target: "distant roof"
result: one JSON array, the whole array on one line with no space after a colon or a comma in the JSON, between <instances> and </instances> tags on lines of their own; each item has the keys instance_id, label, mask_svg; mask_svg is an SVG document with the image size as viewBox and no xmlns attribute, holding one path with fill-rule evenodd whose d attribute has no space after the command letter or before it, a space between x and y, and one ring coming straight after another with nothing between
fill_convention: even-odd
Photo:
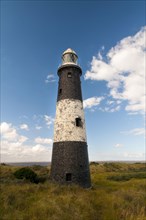
<instances>
[{"instance_id":1,"label":"distant roof","mask_svg":"<svg viewBox=\"0 0 146 220\"><path fill-rule=\"evenodd\" d=\"M77 56L76 52L70 48L68 48L68 49L64 51L62 55L66 54L67 53L72 53L76 55Z\"/></svg>"}]
</instances>

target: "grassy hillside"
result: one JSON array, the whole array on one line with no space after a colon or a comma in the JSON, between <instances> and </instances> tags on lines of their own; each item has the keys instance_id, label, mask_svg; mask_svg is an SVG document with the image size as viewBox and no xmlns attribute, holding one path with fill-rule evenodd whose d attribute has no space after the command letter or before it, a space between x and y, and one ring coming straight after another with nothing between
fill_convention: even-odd
<instances>
[{"instance_id":1,"label":"grassy hillside","mask_svg":"<svg viewBox=\"0 0 146 220\"><path fill-rule=\"evenodd\" d=\"M31 183L27 180L19 180L15 178L13 174L20 167L1 165L1 181L0 179L1 190L0 219L3 220L146 220L145 206L146 202L146 168L145 164L139 163L132 164L118 163L91 163L90 168L93 188L89 189L83 189L76 185L68 186L60 186L50 182L49 177L50 168L48 167L35 166L31 167L33 171L35 171L39 177L46 181L38 184Z\"/></svg>"}]
</instances>

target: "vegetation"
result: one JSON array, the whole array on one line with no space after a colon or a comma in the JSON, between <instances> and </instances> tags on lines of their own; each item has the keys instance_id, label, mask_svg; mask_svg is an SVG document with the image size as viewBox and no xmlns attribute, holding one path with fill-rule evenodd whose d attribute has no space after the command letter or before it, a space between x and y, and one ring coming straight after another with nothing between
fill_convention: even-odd
<instances>
[{"instance_id":1,"label":"vegetation","mask_svg":"<svg viewBox=\"0 0 146 220\"><path fill-rule=\"evenodd\" d=\"M38 183L38 178L36 173L31 169L27 167L22 167L24 168L21 168L14 172L14 176L18 179L24 179L28 180L33 183Z\"/></svg>"},{"instance_id":2,"label":"vegetation","mask_svg":"<svg viewBox=\"0 0 146 220\"><path fill-rule=\"evenodd\" d=\"M139 173L134 173L118 175L109 176L107 179L117 181L127 181L133 178L139 179L143 179L146 178L146 173L145 172L141 172Z\"/></svg>"},{"instance_id":3,"label":"vegetation","mask_svg":"<svg viewBox=\"0 0 146 220\"><path fill-rule=\"evenodd\" d=\"M22 167L18 167L3 165L1 165L1 180L0 178L1 190L0 219L3 220L146 220L145 206L146 202L146 193L145 189L146 185L146 174L145 176L146 167L144 163L135 163L131 164L121 163L94 163L96 162L90 164L92 183L92 189L84 189L76 185L68 186L62 186L52 183L49 178L50 167L34 166L25 168L25 170L31 170L36 174L38 179L43 179L43 181L39 181L38 184L31 182L25 177L21 179L17 179L15 173L22 171Z\"/></svg>"}]
</instances>

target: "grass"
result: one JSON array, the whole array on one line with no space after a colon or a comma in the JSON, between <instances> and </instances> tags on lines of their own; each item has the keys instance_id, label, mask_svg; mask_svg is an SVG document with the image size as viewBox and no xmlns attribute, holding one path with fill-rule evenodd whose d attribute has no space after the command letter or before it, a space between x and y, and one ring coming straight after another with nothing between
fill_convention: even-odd
<instances>
[{"instance_id":1,"label":"grass","mask_svg":"<svg viewBox=\"0 0 146 220\"><path fill-rule=\"evenodd\" d=\"M144 172L141 172L137 173L132 173L128 174L130 173L127 174L117 175L110 176L106 179L117 181L127 181L133 178L139 179L143 179L146 178L146 173Z\"/></svg>"},{"instance_id":2,"label":"grass","mask_svg":"<svg viewBox=\"0 0 146 220\"><path fill-rule=\"evenodd\" d=\"M1 190L0 219L3 220L146 220L145 206L146 202L146 177L145 175L146 167L144 163L131 164L121 163L92 163L90 166L92 183L93 187L90 189L83 189L77 185L65 186L51 183L49 179L50 167L33 166L32 168L40 178L44 177L47 181L37 184L31 183L27 180L19 180L15 178L13 174L19 167L7 166L1 165Z\"/></svg>"}]
</instances>

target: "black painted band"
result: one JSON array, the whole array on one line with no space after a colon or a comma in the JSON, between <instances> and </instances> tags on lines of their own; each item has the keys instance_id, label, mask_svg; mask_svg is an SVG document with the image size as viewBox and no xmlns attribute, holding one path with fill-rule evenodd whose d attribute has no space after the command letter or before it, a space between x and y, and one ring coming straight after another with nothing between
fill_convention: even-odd
<instances>
[{"instance_id":1,"label":"black painted band","mask_svg":"<svg viewBox=\"0 0 146 220\"><path fill-rule=\"evenodd\" d=\"M64 69L67 67L71 67L75 69L78 69L80 75L82 75L82 71L81 67L75 64L74 64L68 63L70 64L65 64L61 65L58 69L58 76L63 70Z\"/></svg>"},{"instance_id":2,"label":"black painted band","mask_svg":"<svg viewBox=\"0 0 146 220\"><path fill-rule=\"evenodd\" d=\"M62 183L67 184L73 183L81 185L83 187L87 187L87 188L91 186L91 185L88 156L87 147L87 143L85 142L71 141L68 141L64 142L54 142L53 147L52 159L51 170L51 179L58 182ZM69 181L65 178L67 178L67 174L71 174L71 180Z\"/></svg>"},{"instance_id":3,"label":"black painted band","mask_svg":"<svg viewBox=\"0 0 146 220\"><path fill-rule=\"evenodd\" d=\"M73 66L66 66L65 68L61 68L58 72L59 77L58 94L57 101L59 101L65 99L76 99L82 101L82 93L81 88L80 73L81 75L80 69Z\"/></svg>"}]
</instances>

